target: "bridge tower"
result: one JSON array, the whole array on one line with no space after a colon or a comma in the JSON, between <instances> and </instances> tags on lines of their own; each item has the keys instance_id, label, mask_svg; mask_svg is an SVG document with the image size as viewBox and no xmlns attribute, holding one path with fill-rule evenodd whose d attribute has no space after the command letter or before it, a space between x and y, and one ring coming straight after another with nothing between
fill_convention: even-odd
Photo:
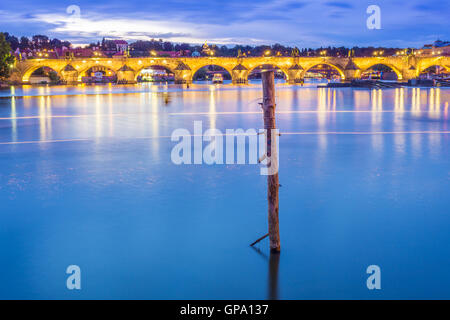
<instances>
[{"instance_id":1,"label":"bridge tower","mask_svg":"<svg viewBox=\"0 0 450 320\"><path fill-rule=\"evenodd\" d=\"M248 75L249 73L247 68L240 63L234 67L232 71L232 83L235 84L247 84L248 82Z\"/></svg>"},{"instance_id":2,"label":"bridge tower","mask_svg":"<svg viewBox=\"0 0 450 320\"><path fill-rule=\"evenodd\" d=\"M296 63L288 69L288 83L291 84L298 84L303 82L303 74L304 68L302 67L297 63Z\"/></svg>"},{"instance_id":3,"label":"bridge tower","mask_svg":"<svg viewBox=\"0 0 450 320\"><path fill-rule=\"evenodd\" d=\"M353 61L351 57L350 57L347 64L344 69L344 72L345 80L349 81L352 80L356 79L360 77L361 70L360 69Z\"/></svg>"},{"instance_id":4,"label":"bridge tower","mask_svg":"<svg viewBox=\"0 0 450 320\"><path fill-rule=\"evenodd\" d=\"M125 64L117 71L117 81L120 83L134 83L136 82L135 77L136 71L131 68Z\"/></svg>"},{"instance_id":5,"label":"bridge tower","mask_svg":"<svg viewBox=\"0 0 450 320\"><path fill-rule=\"evenodd\" d=\"M61 72L61 76L63 81L68 84L70 84L77 83L78 77L78 72L71 64L67 64Z\"/></svg>"},{"instance_id":6,"label":"bridge tower","mask_svg":"<svg viewBox=\"0 0 450 320\"><path fill-rule=\"evenodd\" d=\"M192 83L193 77L192 71L190 67L183 62L180 62L174 71L175 73L175 83L182 84L188 84Z\"/></svg>"},{"instance_id":7,"label":"bridge tower","mask_svg":"<svg viewBox=\"0 0 450 320\"><path fill-rule=\"evenodd\" d=\"M403 80L416 79L419 75L417 69L417 60L415 56L411 53L405 58L406 60L406 64L403 70L401 70Z\"/></svg>"}]
</instances>

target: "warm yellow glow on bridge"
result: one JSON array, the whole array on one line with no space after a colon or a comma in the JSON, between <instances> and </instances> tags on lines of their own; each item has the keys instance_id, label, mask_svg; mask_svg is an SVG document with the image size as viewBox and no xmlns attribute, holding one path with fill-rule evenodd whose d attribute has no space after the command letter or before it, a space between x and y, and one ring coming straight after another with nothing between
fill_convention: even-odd
<instances>
[{"instance_id":1,"label":"warm yellow glow on bridge","mask_svg":"<svg viewBox=\"0 0 450 320\"><path fill-rule=\"evenodd\" d=\"M277 55L273 56L271 51L266 52L264 57L241 57L235 58L210 56L203 57L160 58L155 56L134 58L123 57L119 58L104 58L100 57L79 59L31 59L17 62L12 70L11 80L17 82L28 82L32 73L39 68L46 67L53 69L64 80L69 83L80 81L87 71L94 66L103 67L115 73L119 81L131 83L135 82L141 70L154 66L161 66L170 70L175 76L175 80L181 83L192 82L195 73L204 66L215 65L222 67L229 72L234 83L247 83L249 74L256 68L268 65L279 68L284 74L288 83L300 83L308 70L318 65L327 65L337 70L341 78L347 80L358 79L361 74L375 65L382 64L392 69L396 74L399 80L406 80L416 78L422 72L431 66L438 65L450 71L450 57L444 56L423 57L419 56L405 56L403 51L397 56L382 57L383 51L375 51L372 57L329 57L324 49L320 57L282 57Z\"/></svg>"}]
</instances>

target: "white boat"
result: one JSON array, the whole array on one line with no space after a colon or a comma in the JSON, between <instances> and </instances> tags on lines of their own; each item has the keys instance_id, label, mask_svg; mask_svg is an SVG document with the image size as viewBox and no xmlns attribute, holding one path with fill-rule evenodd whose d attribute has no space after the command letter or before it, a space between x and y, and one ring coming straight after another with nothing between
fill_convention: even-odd
<instances>
[{"instance_id":1,"label":"white boat","mask_svg":"<svg viewBox=\"0 0 450 320\"><path fill-rule=\"evenodd\" d=\"M215 74L214 75L212 80L214 84L221 83L219 84L223 83L223 78L222 74L217 73Z\"/></svg>"}]
</instances>

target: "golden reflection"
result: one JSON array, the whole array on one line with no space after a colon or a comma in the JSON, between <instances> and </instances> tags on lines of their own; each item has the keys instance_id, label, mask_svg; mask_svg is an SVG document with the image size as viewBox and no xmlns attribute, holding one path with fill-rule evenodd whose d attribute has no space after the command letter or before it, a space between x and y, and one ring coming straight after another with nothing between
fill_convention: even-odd
<instances>
[{"instance_id":1,"label":"golden reflection","mask_svg":"<svg viewBox=\"0 0 450 320\"><path fill-rule=\"evenodd\" d=\"M401 112L404 112L405 106L405 90L407 89L403 88L400 88L400 108Z\"/></svg>"},{"instance_id":2,"label":"golden reflection","mask_svg":"<svg viewBox=\"0 0 450 320\"><path fill-rule=\"evenodd\" d=\"M382 89L374 89L371 91L372 99L372 113L371 117L372 131L381 131L379 127L381 123L382 115ZM372 135L371 138L372 148L380 154L383 150L383 135Z\"/></svg>"},{"instance_id":3,"label":"golden reflection","mask_svg":"<svg viewBox=\"0 0 450 320\"><path fill-rule=\"evenodd\" d=\"M436 91L435 106L435 111L438 113L440 113L440 106L441 100L440 102L441 94L441 90L440 88L436 88L435 91Z\"/></svg>"},{"instance_id":4,"label":"golden reflection","mask_svg":"<svg viewBox=\"0 0 450 320\"><path fill-rule=\"evenodd\" d=\"M40 136L40 140L45 140L46 136L45 119L45 100L43 96L42 95L39 99L39 107L38 105L39 111L39 120Z\"/></svg>"},{"instance_id":5,"label":"golden reflection","mask_svg":"<svg viewBox=\"0 0 450 320\"><path fill-rule=\"evenodd\" d=\"M327 102L329 101L327 98L327 90L324 88L319 88L318 91L318 109L317 118L319 130L323 130L326 129L327 106ZM318 140L319 148L321 152L322 153L326 152L327 146L327 138L329 138L325 135L319 135ZM320 156L323 157L323 155Z\"/></svg>"},{"instance_id":6,"label":"golden reflection","mask_svg":"<svg viewBox=\"0 0 450 320\"><path fill-rule=\"evenodd\" d=\"M158 94L156 91L152 91L151 94L151 116L152 136L154 137L158 137L159 135L159 128L160 124L159 119L159 111ZM152 152L153 156L155 159L159 159L159 139L152 139Z\"/></svg>"},{"instance_id":7,"label":"golden reflection","mask_svg":"<svg viewBox=\"0 0 450 320\"><path fill-rule=\"evenodd\" d=\"M47 138L49 138L50 135L51 137L52 127L52 113L51 102L51 98L52 97L48 96L46 98L46 118L47 134L48 134Z\"/></svg>"},{"instance_id":8,"label":"golden reflection","mask_svg":"<svg viewBox=\"0 0 450 320\"><path fill-rule=\"evenodd\" d=\"M328 88L327 93L327 110L331 105L331 88Z\"/></svg>"},{"instance_id":9,"label":"golden reflection","mask_svg":"<svg viewBox=\"0 0 450 320\"><path fill-rule=\"evenodd\" d=\"M112 93L109 93L108 96L108 111L109 119L109 136L114 136L114 129L113 110L113 97Z\"/></svg>"},{"instance_id":10,"label":"golden reflection","mask_svg":"<svg viewBox=\"0 0 450 320\"><path fill-rule=\"evenodd\" d=\"M40 140L47 140L51 135L51 121L52 116L51 111L50 97L40 96L39 99L38 106L39 118L40 136Z\"/></svg>"},{"instance_id":11,"label":"golden reflection","mask_svg":"<svg viewBox=\"0 0 450 320\"><path fill-rule=\"evenodd\" d=\"M431 88L429 91L429 103L428 101L429 107L429 112L432 113L434 112L434 88Z\"/></svg>"},{"instance_id":12,"label":"golden reflection","mask_svg":"<svg viewBox=\"0 0 450 320\"><path fill-rule=\"evenodd\" d=\"M395 112L404 112L404 88L397 88L395 89L395 93L394 108Z\"/></svg>"},{"instance_id":13,"label":"golden reflection","mask_svg":"<svg viewBox=\"0 0 450 320\"><path fill-rule=\"evenodd\" d=\"M317 119L319 128L324 128L326 123L326 119L327 101L327 92L325 88L318 88L318 108Z\"/></svg>"},{"instance_id":14,"label":"golden reflection","mask_svg":"<svg viewBox=\"0 0 450 320\"><path fill-rule=\"evenodd\" d=\"M429 92L429 111L428 113L430 118L433 118L438 119L440 116L440 89L438 88L431 88Z\"/></svg>"},{"instance_id":15,"label":"golden reflection","mask_svg":"<svg viewBox=\"0 0 450 320\"><path fill-rule=\"evenodd\" d=\"M22 89L23 93L26 97L27 94L26 93L32 89L32 86L30 85L22 85Z\"/></svg>"},{"instance_id":16,"label":"golden reflection","mask_svg":"<svg viewBox=\"0 0 450 320\"><path fill-rule=\"evenodd\" d=\"M370 102L371 92L370 92L366 90L352 90L353 92L353 98L354 108L357 110L362 107L368 107L370 106ZM342 94L342 92L339 93Z\"/></svg>"},{"instance_id":17,"label":"golden reflection","mask_svg":"<svg viewBox=\"0 0 450 320\"><path fill-rule=\"evenodd\" d=\"M394 113L404 113L404 88L396 88L395 90ZM405 134L396 134L394 137L394 141L395 149L397 153L405 153ZM404 122L402 117L394 116L394 121L395 131L402 131Z\"/></svg>"},{"instance_id":18,"label":"golden reflection","mask_svg":"<svg viewBox=\"0 0 450 320\"><path fill-rule=\"evenodd\" d=\"M421 96L420 88L413 88L412 95L412 114L416 116L420 116L421 112L421 108L420 104Z\"/></svg>"},{"instance_id":19,"label":"golden reflection","mask_svg":"<svg viewBox=\"0 0 450 320\"><path fill-rule=\"evenodd\" d=\"M374 89L371 91L372 99L372 125L376 125L380 123L382 118L382 90L380 89Z\"/></svg>"},{"instance_id":20,"label":"golden reflection","mask_svg":"<svg viewBox=\"0 0 450 320\"><path fill-rule=\"evenodd\" d=\"M336 94L337 96L336 90L333 90L333 103L332 107L333 105L333 110L336 111Z\"/></svg>"},{"instance_id":21,"label":"golden reflection","mask_svg":"<svg viewBox=\"0 0 450 320\"><path fill-rule=\"evenodd\" d=\"M102 124L101 105L101 96L100 94L96 94L95 97L95 120L96 126L95 124L96 132L96 137L97 139L101 137L102 133Z\"/></svg>"},{"instance_id":22,"label":"golden reflection","mask_svg":"<svg viewBox=\"0 0 450 320\"><path fill-rule=\"evenodd\" d=\"M382 94L383 92L380 88L378 91L378 110L381 111L382 111L383 107L382 109Z\"/></svg>"},{"instance_id":23,"label":"golden reflection","mask_svg":"<svg viewBox=\"0 0 450 320\"><path fill-rule=\"evenodd\" d=\"M215 129L216 127L216 121L217 117L216 112L216 91L214 86L210 86L209 97L209 115L210 127L211 129Z\"/></svg>"},{"instance_id":24,"label":"golden reflection","mask_svg":"<svg viewBox=\"0 0 450 320\"><path fill-rule=\"evenodd\" d=\"M376 111L378 108L378 102L377 104L378 98L377 100L378 94L378 90L376 89L372 89L371 91L371 95L372 101L371 99L372 105L372 111Z\"/></svg>"},{"instance_id":25,"label":"golden reflection","mask_svg":"<svg viewBox=\"0 0 450 320\"><path fill-rule=\"evenodd\" d=\"M13 118L12 121L12 140L13 142L17 141L17 123L16 116L17 118L16 107L16 99L13 95L13 97L11 97L11 118Z\"/></svg>"}]
</instances>

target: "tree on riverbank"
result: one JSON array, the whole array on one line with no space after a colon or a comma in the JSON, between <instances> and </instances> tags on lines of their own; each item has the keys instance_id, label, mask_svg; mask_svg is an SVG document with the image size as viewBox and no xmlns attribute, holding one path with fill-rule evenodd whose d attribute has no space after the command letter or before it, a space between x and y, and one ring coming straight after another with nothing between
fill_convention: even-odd
<instances>
[{"instance_id":1,"label":"tree on riverbank","mask_svg":"<svg viewBox=\"0 0 450 320\"><path fill-rule=\"evenodd\" d=\"M11 48L8 42L7 42L3 33L0 33L0 80L4 79L8 77L11 69L11 67L14 62L14 57L11 53Z\"/></svg>"}]
</instances>

